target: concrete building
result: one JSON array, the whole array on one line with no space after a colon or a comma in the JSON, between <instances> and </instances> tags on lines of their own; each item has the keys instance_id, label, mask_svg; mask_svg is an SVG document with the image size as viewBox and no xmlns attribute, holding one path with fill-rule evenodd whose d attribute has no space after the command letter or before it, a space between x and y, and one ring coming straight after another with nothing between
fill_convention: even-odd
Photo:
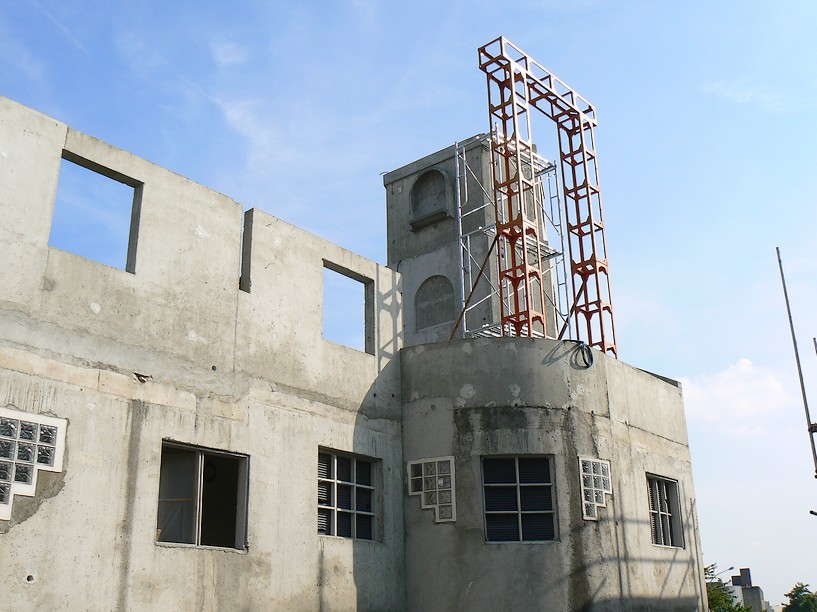
<instances>
[{"instance_id":1,"label":"concrete building","mask_svg":"<svg viewBox=\"0 0 817 612\"><path fill-rule=\"evenodd\" d=\"M0 97L0 345L0 560L3 609L342 610L705 610L705 590L680 384L597 353L589 362L576 344L549 339L469 337L447 341L457 313L457 273L444 253L457 248L450 152L441 152L385 176L389 214L389 267L379 265L255 209L244 213L236 201ZM62 165L76 164L128 188L132 212L124 264L117 269L49 245ZM365 297L361 351L323 339L324 277L328 270L359 283ZM485 150L476 138L470 150L476 166L485 161Z\"/></svg>"},{"instance_id":2,"label":"concrete building","mask_svg":"<svg viewBox=\"0 0 817 612\"><path fill-rule=\"evenodd\" d=\"M737 603L749 608L754 612L772 612L774 607L765 599L762 589L758 586L753 584L751 574L750 568L740 568L740 573L731 577L730 589L734 596Z\"/></svg>"}]
</instances>

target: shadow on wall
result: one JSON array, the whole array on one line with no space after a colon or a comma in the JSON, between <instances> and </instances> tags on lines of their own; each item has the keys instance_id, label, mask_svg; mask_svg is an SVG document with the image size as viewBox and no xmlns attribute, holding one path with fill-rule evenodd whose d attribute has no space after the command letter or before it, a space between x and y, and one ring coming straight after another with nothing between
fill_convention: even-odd
<instances>
[{"instance_id":1,"label":"shadow on wall","mask_svg":"<svg viewBox=\"0 0 817 612\"><path fill-rule=\"evenodd\" d=\"M660 611L673 612L699 612L698 599L689 597L683 598L667 599L643 598L629 598L618 600L601 600L580 608L580 612L656 612Z\"/></svg>"},{"instance_id":2,"label":"shadow on wall","mask_svg":"<svg viewBox=\"0 0 817 612\"><path fill-rule=\"evenodd\" d=\"M453 455L456 469L456 523L438 523L406 494L407 602L408 609L453 609L486 610L519 609L598 610L699 610L703 605L694 501L679 488L681 546L652 544L647 487L653 467L631 456L626 438L618 441L604 460L620 455L622 472L613 481L614 498L601 522L583 520L580 465L575 459L603 438L590 411L575 410L574 400L556 398L544 392L535 400L543 403L515 405L508 391L487 390L455 408L462 372L485 364L489 353L494 356L503 386L517 373L513 360L493 350L514 344L514 355L535 341L514 339L456 341L451 352L444 347L416 347L404 351L406 405L403 473L406 461ZM552 455L558 463L555 487L561 490L554 508L558 517L557 541L536 543L485 542L484 472L480 476L482 456ZM569 383L560 376L569 369L587 370L586 357L576 343L541 344L530 361L522 361L531 381L552 380L560 394ZM493 510L514 512L521 507L514 493L514 505ZM638 466L639 476L624 472L624 466ZM560 363L556 375L545 371ZM458 358L469 363L453 367ZM586 380L579 376L572 381L577 385ZM485 390L492 384L482 375ZM473 348L480 345L486 349L481 353Z\"/></svg>"},{"instance_id":3,"label":"shadow on wall","mask_svg":"<svg viewBox=\"0 0 817 612\"><path fill-rule=\"evenodd\" d=\"M374 351L378 374L356 410L352 448L320 448L318 462L318 585L321 609L398 610L405 608L405 573L403 535L401 410L399 350L403 339L400 318L389 315L401 309L401 295L396 273L392 272L392 283L373 282L370 286L372 293L367 295L368 329L373 330ZM348 591L350 580L354 586L354 601L338 596ZM348 553L351 547L351 568Z\"/></svg>"}]
</instances>

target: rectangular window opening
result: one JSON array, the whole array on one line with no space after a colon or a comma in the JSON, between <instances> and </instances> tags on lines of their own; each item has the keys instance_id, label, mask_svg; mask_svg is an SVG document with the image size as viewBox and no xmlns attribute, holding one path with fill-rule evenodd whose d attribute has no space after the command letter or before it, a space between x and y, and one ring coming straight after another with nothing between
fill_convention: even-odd
<instances>
[{"instance_id":1,"label":"rectangular window opening","mask_svg":"<svg viewBox=\"0 0 817 612\"><path fill-rule=\"evenodd\" d=\"M318 454L318 531L320 535L335 536L355 539L376 540L375 523L377 491L374 460L356 455L343 454L321 449Z\"/></svg>"},{"instance_id":2,"label":"rectangular window opening","mask_svg":"<svg viewBox=\"0 0 817 612\"><path fill-rule=\"evenodd\" d=\"M323 317L322 332L323 339L374 355L374 313L373 309L374 293L374 285L373 280L324 260L323 299Z\"/></svg>"},{"instance_id":3,"label":"rectangular window opening","mask_svg":"<svg viewBox=\"0 0 817 612\"><path fill-rule=\"evenodd\" d=\"M553 483L550 457L542 456L520 456L516 457L483 457L482 465L486 542L548 541L556 539L555 510L553 504Z\"/></svg>"},{"instance_id":4,"label":"rectangular window opening","mask_svg":"<svg viewBox=\"0 0 817 612\"><path fill-rule=\"evenodd\" d=\"M650 516L651 535L653 544L664 546L683 548L683 539L677 482L648 474L647 481Z\"/></svg>"},{"instance_id":5,"label":"rectangular window opening","mask_svg":"<svg viewBox=\"0 0 817 612\"><path fill-rule=\"evenodd\" d=\"M135 273L136 252L143 183L67 151L63 152L49 242L51 246L112 267Z\"/></svg>"},{"instance_id":6,"label":"rectangular window opening","mask_svg":"<svg viewBox=\"0 0 817 612\"><path fill-rule=\"evenodd\" d=\"M157 520L157 541L237 549L242 550L246 548L247 500L248 488L248 466L249 460L248 456L163 442L162 450Z\"/></svg>"}]
</instances>

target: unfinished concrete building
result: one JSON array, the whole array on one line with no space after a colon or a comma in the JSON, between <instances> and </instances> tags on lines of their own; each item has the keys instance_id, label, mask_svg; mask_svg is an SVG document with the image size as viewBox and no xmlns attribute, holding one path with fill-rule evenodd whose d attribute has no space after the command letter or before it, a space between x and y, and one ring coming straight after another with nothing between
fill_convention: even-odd
<instances>
[{"instance_id":1,"label":"unfinished concrete building","mask_svg":"<svg viewBox=\"0 0 817 612\"><path fill-rule=\"evenodd\" d=\"M502 300L485 287L502 281L500 265L477 270L489 249L492 215L482 185L491 171L490 136L475 137L384 175L388 210L388 267L375 263L221 195L7 99L0 98L0 257L5 267L0 289L0 564L3 568L1 609L340 610L702 610L706 606L696 512L680 384L627 365L606 350L543 335L496 334L503 324ZM133 198L128 247L118 268L49 245L61 167L73 163L129 188ZM322 338L326 270L361 284L366 300L360 351ZM543 280L542 326L558 329L559 274L549 269ZM474 295L458 324L466 292Z\"/></svg>"}]
</instances>

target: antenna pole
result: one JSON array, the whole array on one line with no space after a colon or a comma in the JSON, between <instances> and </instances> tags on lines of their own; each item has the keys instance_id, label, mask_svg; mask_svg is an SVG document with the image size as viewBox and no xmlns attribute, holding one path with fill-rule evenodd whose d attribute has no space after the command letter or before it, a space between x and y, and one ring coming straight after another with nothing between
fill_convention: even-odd
<instances>
[{"instance_id":1,"label":"antenna pole","mask_svg":"<svg viewBox=\"0 0 817 612\"><path fill-rule=\"evenodd\" d=\"M789 322L799 379L804 408L806 417L815 469L815 478L817 478L817 448L815 448L815 443L814 436L817 431L817 425L811 421L802 371L792 317L783 268L779 247L776 247L777 255ZM817 352L817 340L815 340L815 349Z\"/></svg>"}]
</instances>

